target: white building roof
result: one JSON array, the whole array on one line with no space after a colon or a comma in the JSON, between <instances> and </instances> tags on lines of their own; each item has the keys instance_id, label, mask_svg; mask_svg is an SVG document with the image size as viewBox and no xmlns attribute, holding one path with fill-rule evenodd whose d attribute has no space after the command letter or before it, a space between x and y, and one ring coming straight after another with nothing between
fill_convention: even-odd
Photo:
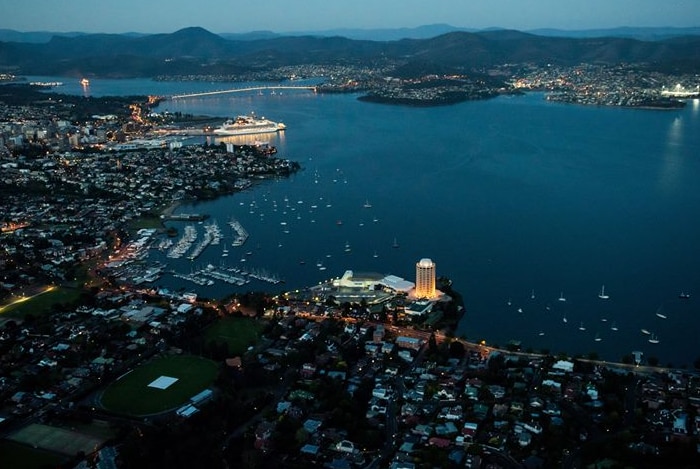
<instances>
[{"instance_id":1,"label":"white building roof","mask_svg":"<svg viewBox=\"0 0 700 469\"><path fill-rule=\"evenodd\" d=\"M403 292L407 292L411 290L415 287L415 284L400 277L393 275L388 275L382 279L379 283L384 286L393 290Z\"/></svg>"}]
</instances>

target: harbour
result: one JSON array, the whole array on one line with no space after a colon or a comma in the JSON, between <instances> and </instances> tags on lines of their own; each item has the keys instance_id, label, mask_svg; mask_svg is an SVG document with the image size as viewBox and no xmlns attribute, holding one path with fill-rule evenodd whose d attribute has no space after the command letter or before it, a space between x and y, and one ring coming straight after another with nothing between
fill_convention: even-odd
<instances>
[{"instance_id":1,"label":"harbour","mask_svg":"<svg viewBox=\"0 0 700 469\"><path fill-rule=\"evenodd\" d=\"M700 275L691 260L700 257L698 222L686 216L700 203L700 194L691 176L700 172L695 154L700 144L695 128L700 122L700 106L692 99L683 110L660 112L578 106L547 102L540 92L424 110L360 103L352 96L288 92L282 96L230 94L224 99L195 98L166 102L159 110L223 117L252 111L286 123L289 129L268 138L279 154L299 161L304 170L286 179L257 182L238 194L213 201L184 203L177 213L205 213L221 222L235 216L248 233L244 246L233 247L234 234L226 226L224 239L229 264L276 271L285 284L251 283L240 287L223 282L201 288L201 295L214 298L234 292L273 287L270 291L303 288L342 274L347 269L396 273L410 279L416 260L427 255L436 261L439 274L449 276L464 295L467 310L457 334L503 346L513 339L528 348L586 354L593 352L613 360L636 349L659 355L663 363L691 362L697 353L693 345L700 330L700 322L693 313ZM110 89L134 93L136 86L165 95L212 87L204 83L156 83L138 80L109 82ZM178 272L189 273L193 264L219 266L224 249L207 247L194 262L184 257L169 260L159 249L150 250L150 261L161 261ZM175 289L192 288L193 284L164 275L155 283ZM641 328L657 334L661 342L651 345ZM182 233L188 221L165 221ZM658 305L664 305L665 320L654 316ZM100 80L91 80L91 89L102 90ZM598 298L604 283L606 299ZM586 332L577 330L583 320Z\"/></svg>"}]
</instances>

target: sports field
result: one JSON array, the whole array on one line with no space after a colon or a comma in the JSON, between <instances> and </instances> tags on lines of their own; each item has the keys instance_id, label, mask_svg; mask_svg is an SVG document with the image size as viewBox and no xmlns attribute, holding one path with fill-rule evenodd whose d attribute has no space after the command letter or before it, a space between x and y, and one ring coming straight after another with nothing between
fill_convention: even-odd
<instances>
[{"instance_id":1,"label":"sports field","mask_svg":"<svg viewBox=\"0 0 700 469\"><path fill-rule=\"evenodd\" d=\"M188 355L182 356L170 356L156 358L136 368L123 376L105 390L101 399L102 406L108 410L120 413L139 416L153 414L176 408L185 403L193 396L210 386L216 377L218 366L215 362L199 357ZM175 378L176 381L164 389L148 386L161 377Z\"/></svg>"},{"instance_id":2,"label":"sports field","mask_svg":"<svg viewBox=\"0 0 700 469\"><path fill-rule=\"evenodd\" d=\"M7 440L0 440L0 468L7 468L44 469L50 467L60 467L61 463L65 462L68 458L48 451L28 446L13 441Z\"/></svg>"},{"instance_id":3,"label":"sports field","mask_svg":"<svg viewBox=\"0 0 700 469\"><path fill-rule=\"evenodd\" d=\"M218 343L223 342L227 344L229 352L232 356L242 355L248 347L256 343L265 325L251 318L245 317L226 317L218 321L206 329L205 334L205 339L207 343L217 342Z\"/></svg>"},{"instance_id":4,"label":"sports field","mask_svg":"<svg viewBox=\"0 0 700 469\"><path fill-rule=\"evenodd\" d=\"M17 442L26 444L36 448L39 448L67 455L74 455L80 451L89 453L103 444L103 439L82 433L62 428L39 424L31 424L12 434L9 439Z\"/></svg>"}]
</instances>

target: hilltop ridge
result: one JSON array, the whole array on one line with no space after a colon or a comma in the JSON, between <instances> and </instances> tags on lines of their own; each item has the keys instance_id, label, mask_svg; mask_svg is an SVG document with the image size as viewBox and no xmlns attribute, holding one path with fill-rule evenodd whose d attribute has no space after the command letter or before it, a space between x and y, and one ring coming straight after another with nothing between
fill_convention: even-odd
<instances>
[{"instance_id":1,"label":"hilltop ridge","mask_svg":"<svg viewBox=\"0 0 700 469\"><path fill-rule=\"evenodd\" d=\"M190 27L166 34L136 35L102 34L56 35L45 43L15 42L0 42L0 67L17 74L40 75L81 75L127 77L145 77L173 73L230 73L237 70L263 70L307 63L327 64L400 63L405 64L415 61L432 64L461 73L505 63L524 63L569 65L579 63L645 63L660 69L678 67L693 70L700 68L700 35L679 36L653 41L621 37L580 38L547 36L512 30L492 30L476 32L452 31L428 38L385 41L352 39L347 37L304 35L261 37L254 39L229 39L200 27Z\"/></svg>"}]
</instances>

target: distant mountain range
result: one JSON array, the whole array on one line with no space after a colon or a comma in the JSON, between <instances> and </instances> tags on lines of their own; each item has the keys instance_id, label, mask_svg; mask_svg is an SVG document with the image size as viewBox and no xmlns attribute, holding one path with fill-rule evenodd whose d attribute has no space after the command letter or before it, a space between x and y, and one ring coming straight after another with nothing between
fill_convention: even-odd
<instances>
[{"instance_id":1,"label":"distant mountain range","mask_svg":"<svg viewBox=\"0 0 700 469\"><path fill-rule=\"evenodd\" d=\"M668 28L655 30L655 40L642 40L620 36L594 37L563 37L550 30L547 35L497 29L477 32L454 31L433 35L447 25L434 25L408 30L387 30L399 35L422 34L430 37L387 40L350 39L341 35L277 35L265 32L249 33L244 37L233 35L218 35L198 27L187 28L168 34L89 34L73 33L52 37L46 42L0 41L0 71L31 75L145 77L166 74L232 74L247 71L264 71L278 66L302 64L362 64L392 61L396 63L420 63L423 70L432 64L443 71L467 71L505 63L551 63L556 64L642 62L661 68L696 71L700 68L700 34L676 35L661 39L662 34L672 34ZM639 30L621 29L613 31L633 33Z\"/></svg>"},{"instance_id":2,"label":"distant mountain range","mask_svg":"<svg viewBox=\"0 0 700 469\"><path fill-rule=\"evenodd\" d=\"M348 28L313 31L291 32L255 31L243 33L218 33L221 37L234 40L258 40L292 36L343 37L350 39L380 41L391 41L403 39L426 39L452 32L478 32L500 30L505 29L496 27L483 29L463 28L452 26L448 24L432 24L409 28L396 28L370 29ZM681 36L700 35L700 27L694 27L676 28L672 27L624 27L601 29L571 30L553 29L536 29L522 31L533 35L578 38L605 37L623 37L647 41L662 40ZM84 36L91 34L82 32L54 32L44 31L22 32L10 29L0 29L0 41L11 42L45 43L50 41L53 36L68 37ZM129 37L139 37L149 35L142 33L130 32L120 34Z\"/></svg>"}]
</instances>

